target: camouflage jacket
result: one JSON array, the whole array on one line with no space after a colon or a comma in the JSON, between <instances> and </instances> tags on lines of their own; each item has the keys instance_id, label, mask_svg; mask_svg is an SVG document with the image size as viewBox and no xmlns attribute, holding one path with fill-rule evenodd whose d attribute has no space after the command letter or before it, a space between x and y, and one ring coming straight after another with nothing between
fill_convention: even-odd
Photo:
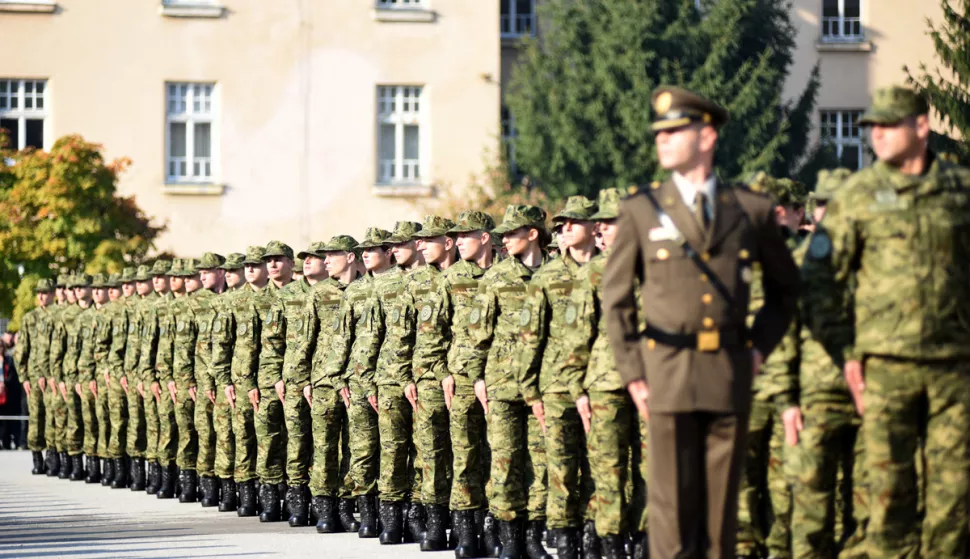
<instances>
[{"instance_id":1,"label":"camouflage jacket","mask_svg":"<svg viewBox=\"0 0 970 559\"><path fill-rule=\"evenodd\" d=\"M215 390L215 383L211 373L212 357L212 333L217 311L217 302L223 299L211 290L204 288L192 294L188 301L188 312L191 313L192 320L186 324L186 329L190 328L195 332L192 370L194 377L191 383L198 387L202 392ZM180 369L177 353L176 370ZM188 355L183 355L183 359L187 359Z\"/></svg>"},{"instance_id":2,"label":"camouflage jacket","mask_svg":"<svg viewBox=\"0 0 970 559\"><path fill-rule=\"evenodd\" d=\"M21 320L21 326L18 337L18 342L15 348L15 364L23 376L23 380L28 380L35 382L41 376L47 377L50 347L50 313L48 308L37 307L25 314Z\"/></svg>"},{"instance_id":3,"label":"camouflage jacket","mask_svg":"<svg viewBox=\"0 0 970 559\"><path fill-rule=\"evenodd\" d=\"M58 382L62 382L72 386L76 381L77 349L74 345L76 341L76 330L74 330L74 322L78 314L83 310L78 304L66 304L58 314L58 318L52 336L52 343L51 366Z\"/></svg>"},{"instance_id":4,"label":"camouflage jacket","mask_svg":"<svg viewBox=\"0 0 970 559\"><path fill-rule=\"evenodd\" d=\"M193 300L198 292L193 292L177 297L171 304L171 315L170 326L172 341L172 365L171 372L164 381L174 381L179 388L189 388L196 385L195 376L195 354L198 331L195 319Z\"/></svg>"},{"instance_id":5,"label":"camouflage jacket","mask_svg":"<svg viewBox=\"0 0 970 559\"><path fill-rule=\"evenodd\" d=\"M142 307L146 302L154 293L147 296L134 295L126 300L127 315L128 321L124 366L124 373L128 378L129 382L136 383L140 381L138 374L138 365L140 353L140 342L143 322L142 317Z\"/></svg>"},{"instance_id":6,"label":"camouflage jacket","mask_svg":"<svg viewBox=\"0 0 970 559\"><path fill-rule=\"evenodd\" d=\"M343 371L348 381L348 385L352 393L368 396L376 395L376 372L377 360L384 334L383 323L378 320L377 304L378 298L376 294L397 282L400 276L400 268L394 267L378 275L369 273L347 287L339 312L339 334L334 337L332 349L327 358L325 368L335 374Z\"/></svg>"},{"instance_id":7,"label":"camouflage jacket","mask_svg":"<svg viewBox=\"0 0 970 559\"><path fill-rule=\"evenodd\" d=\"M918 176L905 175L882 161L851 176L828 204L826 215L810 239L802 272L807 285L804 297L806 323L823 346L842 355L846 360L878 355L912 359L970 359L970 169L933 157L925 174ZM854 292L854 323L847 328L848 315L831 303L847 301L847 292Z\"/></svg>"},{"instance_id":8,"label":"camouflage jacket","mask_svg":"<svg viewBox=\"0 0 970 559\"><path fill-rule=\"evenodd\" d=\"M304 386L308 383L315 387L330 387L338 390L347 386L347 372L345 368L336 364L331 358L337 339L341 334L341 308L345 298L345 294L359 279L345 285L333 278L329 278L315 284L306 300L302 314L301 326L302 330L298 358L293 364L292 377L299 382L298 386Z\"/></svg>"},{"instance_id":9,"label":"camouflage jacket","mask_svg":"<svg viewBox=\"0 0 970 559\"><path fill-rule=\"evenodd\" d=\"M55 383L63 381L63 366L64 358L67 347L67 335L65 327L65 312L70 308L72 313L77 312L73 308L78 306L76 304L62 303L52 307L50 311L50 332L49 355L48 363L49 367L48 377L54 379Z\"/></svg>"},{"instance_id":10,"label":"camouflage jacket","mask_svg":"<svg viewBox=\"0 0 970 559\"><path fill-rule=\"evenodd\" d=\"M225 306L218 314L214 328L213 349L214 375L219 386L231 384L244 393L257 388L273 388L273 383L266 384L257 378L262 325L279 291L273 282L268 282L264 288L257 291L250 284L233 292L225 302Z\"/></svg>"},{"instance_id":11,"label":"camouflage jacket","mask_svg":"<svg viewBox=\"0 0 970 559\"><path fill-rule=\"evenodd\" d=\"M475 301L479 286L479 281L486 272L477 263L461 260L443 272L442 277L443 296L447 298L447 306L450 310L450 325L451 341L447 350L447 363L448 373L454 377L456 394L474 395L473 381L468 372L468 366L474 354L475 343L468 325L476 307Z\"/></svg>"},{"instance_id":12,"label":"camouflage jacket","mask_svg":"<svg viewBox=\"0 0 970 559\"><path fill-rule=\"evenodd\" d=\"M172 345L170 337L171 330L170 323L170 306L176 297L170 291L163 295L156 293L154 297L148 296L142 307L142 329L140 342L139 363L138 367L140 379L146 384L151 384L170 377L172 358Z\"/></svg>"},{"instance_id":13,"label":"camouflage jacket","mask_svg":"<svg viewBox=\"0 0 970 559\"><path fill-rule=\"evenodd\" d=\"M111 343L108 352L107 362L109 373L113 378L118 379L124 375L125 352L127 346L130 305L127 299L119 299L109 304L108 314L111 330Z\"/></svg>"},{"instance_id":14,"label":"camouflage jacket","mask_svg":"<svg viewBox=\"0 0 970 559\"><path fill-rule=\"evenodd\" d=\"M74 305L78 310L74 313L64 315L73 318L65 323L66 333L66 348L63 365L65 383L69 386L78 383L83 383L94 378L92 335L93 316L95 312L93 301L86 309L79 304Z\"/></svg>"},{"instance_id":15,"label":"camouflage jacket","mask_svg":"<svg viewBox=\"0 0 970 559\"><path fill-rule=\"evenodd\" d=\"M95 309L94 313L93 328L92 332L93 336L93 363L95 371L95 377L100 383L104 381L103 373L109 370L108 360L110 353L112 342L113 331L112 324L112 311L115 303L109 302L99 308Z\"/></svg>"},{"instance_id":16,"label":"camouflage jacket","mask_svg":"<svg viewBox=\"0 0 970 559\"><path fill-rule=\"evenodd\" d=\"M402 270L399 283L387 290L380 296L378 309L384 325L384 338L378 358L377 373L377 385L382 386L405 386L411 382L412 376L411 370L415 338L416 318L413 307L410 302L419 283L419 278L427 273L425 264L409 270Z\"/></svg>"},{"instance_id":17,"label":"camouflage jacket","mask_svg":"<svg viewBox=\"0 0 970 559\"><path fill-rule=\"evenodd\" d=\"M248 297L252 293L252 289L247 283L238 288L230 290L217 297L212 306L214 313L212 320L210 337L211 345L211 360L209 371L215 386L220 389L233 383L231 372L236 336L236 328L234 316L232 310L237 299L244 296Z\"/></svg>"},{"instance_id":18,"label":"camouflage jacket","mask_svg":"<svg viewBox=\"0 0 970 559\"><path fill-rule=\"evenodd\" d=\"M588 274L588 267L578 264L569 254L545 263L531 279L525 304L520 315L521 332L520 369L519 377L533 383L522 392L529 395L536 387L541 394L554 394L569 393L575 400L583 393L582 382L586 362L572 359L570 349L579 343L588 343L589 335L587 330L577 328L580 310L570 296L573 290L584 282ZM531 373L536 370L540 371L538 378Z\"/></svg>"},{"instance_id":19,"label":"camouflage jacket","mask_svg":"<svg viewBox=\"0 0 970 559\"><path fill-rule=\"evenodd\" d=\"M469 376L474 382L483 378L487 386L489 398L502 401L515 401L523 398L530 404L541 400L537 378L539 373L538 366L531 368L522 367L519 352L523 329L532 324L531 311L526 310L529 283L534 272L517 258L511 257L494 264L482 277L476 299L476 307L470 312L468 326L475 340L475 350L469 361Z\"/></svg>"},{"instance_id":20,"label":"camouflage jacket","mask_svg":"<svg viewBox=\"0 0 970 559\"><path fill-rule=\"evenodd\" d=\"M288 362L292 362L294 355L299 352L298 344L301 340L300 336L304 327L303 315L305 302L312 288L305 278L290 283L278 291L278 295L269 312L268 318L262 329L258 376L261 384L265 382L274 384L286 377L285 367Z\"/></svg>"}]
</instances>

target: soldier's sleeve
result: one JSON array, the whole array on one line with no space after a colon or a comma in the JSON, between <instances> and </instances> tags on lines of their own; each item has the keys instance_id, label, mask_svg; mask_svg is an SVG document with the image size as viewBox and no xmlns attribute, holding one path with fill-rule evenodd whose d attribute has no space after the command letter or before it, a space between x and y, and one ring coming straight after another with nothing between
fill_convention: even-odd
<instances>
[{"instance_id":1,"label":"soldier's sleeve","mask_svg":"<svg viewBox=\"0 0 970 559\"><path fill-rule=\"evenodd\" d=\"M78 330L78 334L74 335L67 333L65 343L65 349L62 368L62 374L64 382L69 386L78 382L77 374L78 372L78 362L80 346L80 333Z\"/></svg>"},{"instance_id":2,"label":"soldier's sleeve","mask_svg":"<svg viewBox=\"0 0 970 559\"><path fill-rule=\"evenodd\" d=\"M79 329L77 369L76 382L86 383L94 379L94 344L96 332L96 324L93 319L87 326Z\"/></svg>"},{"instance_id":3,"label":"soldier's sleeve","mask_svg":"<svg viewBox=\"0 0 970 559\"><path fill-rule=\"evenodd\" d=\"M158 334L159 328L157 311L154 308L149 310L145 314L145 319L143 325L143 336L140 342L140 351L138 369L138 375L141 381L147 384L150 384L158 381L156 374L155 367L158 345Z\"/></svg>"},{"instance_id":4,"label":"soldier's sleeve","mask_svg":"<svg viewBox=\"0 0 970 559\"><path fill-rule=\"evenodd\" d=\"M175 322L171 312L159 314L159 324L155 371L157 380L164 384L174 381L174 340L176 332Z\"/></svg>"},{"instance_id":5,"label":"soldier's sleeve","mask_svg":"<svg viewBox=\"0 0 970 559\"><path fill-rule=\"evenodd\" d=\"M349 363L352 347L356 340L354 328L355 320L354 306L346 294L341 301L340 307L337 311L337 332L331 337L329 350L324 357L324 376L334 379L340 379L338 383L341 387L345 386L351 373L349 369ZM321 325L317 324L312 335L314 340Z\"/></svg>"},{"instance_id":6,"label":"soldier's sleeve","mask_svg":"<svg viewBox=\"0 0 970 559\"><path fill-rule=\"evenodd\" d=\"M283 379L289 384L302 388L311 382L311 359L315 349L316 333L319 326L316 313L315 299L311 294L307 299L301 312L303 316L302 329L296 336L296 345L292 351L284 354L286 359L282 371Z\"/></svg>"},{"instance_id":7,"label":"soldier's sleeve","mask_svg":"<svg viewBox=\"0 0 970 559\"><path fill-rule=\"evenodd\" d=\"M222 387L232 384L231 371L231 365L234 343L233 329L234 325L232 312L228 310L222 310L217 312L211 331L212 349L212 354L210 371L217 386Z\"/></svg>"},{"instance_id":8,"label":"soldier's sleeve","mask_svg":"<svg viewBox=\"0 0 970 559\"><path fill-rule=\"evenodd\" d=\"M577 316L575 324L564 341L565 347L565 358L576 374L570 374L566 380L569 391L574 401L585 394L583 387L584 377L590 363L590 354L592 346L596 338L598 318L596 311L596 304L593 285L587 277L570 295L571 299L577 310Z\"/></svg>"},{"instance_id":9,"label":"soldier's sleeve","mask_svg":"<svg viewBox=\"0 0 970 559\"><path fill-rule=\"evenodd\" d=\"M781 230L774 217L774 207L761 215L757 236L759 248L759 257L763 272L762 281L764 292L764 304L755 317L750 333L750 338L754 346L767 358L781 340L797 311L800 280L799 271L781 234Z\"/></svg>"},{"instance_id":10,"label":"soldier's sleeve","mask_svg":"<svg viewBox=\"0 0 970 559\"><path fill-rule=\"evenodd\" d=\"M186 309L181 316L176 318L176 325L173 364L173 378L179 383L190 386L197 385L195 369L196 363L196 349L198 333L198 328L194 315Z\"/></svg>"},{"instance_id":11,"label":"soldier's sleeve","mask_svg":"<svg viewBox=\"0 0 970 559\"><path fill-rule=\"evenodd\" d=\"M644 280L645 266L642 256L637 220L628 210L628 202L621 205L617 225L617 234L604 273L602 285L603 311L607 317L607 333L615 355L616 366L621 378L625 384L646 379L646 372L640 349L640 341L636 284Z\"/></svg>"},{"instance_id":12,"label":"soldier's sleeve","mask_svg":"<svg viewBox=\"0 0 970 559\"><path fill-rule=\"evenodd\" d=\"M520 313L529 313L529 324L524 324L520 321L521 328L519 338L521 348L518 353L517 378L520 390L527 404L531 406L541 400L541 394L539 390L539 374L548 331L549 312L547 296L542 284L533 279L528 289L528 293Z\"/></svg>"},{"instance_id":13,"label":"soldier's sleeve","mask_svg":"<svg viewBox=\"0 0 970 559\"><path fill-rule=\"evenodd\" d=\"M245 393L258 388L257 380L255 374L255 370L258 360L260 321L259 313L257 309L252 309L246 318L249 322L244 339L237 336L236 345L244 344L251 350L250 357L256 357L256 362L248 362L245 367L241 367L236 371L237 373L234 380L237 388ZM253 303L248 303L251 307L256 305Z\"/></svg>"},{"instance_id":14,"label":"soldier's sleeve","mask_svg":"<svg viewBox=\"0 0 970 559\"><path fill-rule=\"evenodd\" d=\"M468 363L468 377L473 383L484 379L488 354L494 335L497 317L497 303L495 294L484 283L479 285L479 292L475 299L469 320L469 336L474 346L470 348ZM478 320L474 320L477 314Z\"/></svg>"},{"instance_id":15,"label":"soldier's sleeve","mask_svg":"<svg viewBox=\"0 0 970 559\"><path fill-rule=\"evenodd\" d=\"M34 326L33 311L25 315L22 321L20 332L18 338L18 342L15 347L14 354L16 369L21 372L21 376L25 379L33 381L34 380L31 376L28 361L30 351L32 331Z\"/></svg>"},{"instance_id":16,"label":"soldier's sleeve","mask_svg":"<svg viewBox=\"0 0 970 559\"><path fill-rule=\"evenodd\" d=\"M407 289L402 289L400 295L393 301L400 313L400 317L396 323L392 323L386 330L382 351L391 351L393 358L389 360L385 373L387 377L394 380L402 387L414 382L412 368L416 317L413 299Z\"/></svg>"},{"instance_id":17,"label":"soldier's sleeve","mask_svg":"<svg viewBox=\"0 0 970 559\"><path fill-rule=\"evenodd\" d=\"M760 374L764 376L766 390L774 394L773 401L780 414L789 408L798 405L799 397L800 343L801 322L795 317L781 341L765 362Z\"/></svg>"},{"instance_id":18,"label":"soldier's sleeve","mask_svg":"<svg viewBox=\"0 0 970 559\"><path fill-rule=\"evenodd\" d=\"M122 371L124 364L125 350L127 343L127 311L121 310L112 320L112 334L111 343L109 348L108 363L111 372L118 371Z\"/></svg>"},{"instance_id":19,"label":"soldier's sleeve","mask_svg":"<svg viewBox=\"0 0 970 559\"><path fill-rule=\"evenodd\" d=\"M63 369L63 364L65 349L66 335L62 321L59 320L54 322L52 327L51 340L49 351L49 372L48 376L56 381L62 381Z\"/></svg>"},{"instance_id":20,"label":"soldier's sleeve","mask_svg":"<svg viewBox=\"0 0 970 559\"><path fill-rule=\"evenodd\" d=\"M439 293L437 299L440 303L437 315L439 338L446 343L443 353L446 357L448 347L453 339L451 332L451 326L454 311L447 282L441 281L437 287ZM440 383L451 374L447 366L447 359L445 358L435 370L434 372L437 382Z\"/></svg>"},{"instance_id":21,"label":"soldier's sleeve","mask_svg":"<svg viewBox=\"0 0 970 559\"><path fill-rule=\"evenodd\" d=\"M288 326L285 317L283 300L277 297L268 314L269 321L263 324L261 335L261 347L259 353L258 378L273 384L283 379L283 365L286 348L286 330Z\"/></svg>"},{"instance_id":22,"label":"soldier's sleeve","mask_svg":"<svg viewBox=\"0 0 970 559\"><path fill-rule=\"evenodd\" d=\"M369 317L366 321L369 326L369 337L365 346L361 348L361 362L365 367L360 377L361 383L365 386L369 396L376 395L376 368L381 348L385 338L385 319L383 302L377 295L367 310Z\"/></svg>"}]
</instances>

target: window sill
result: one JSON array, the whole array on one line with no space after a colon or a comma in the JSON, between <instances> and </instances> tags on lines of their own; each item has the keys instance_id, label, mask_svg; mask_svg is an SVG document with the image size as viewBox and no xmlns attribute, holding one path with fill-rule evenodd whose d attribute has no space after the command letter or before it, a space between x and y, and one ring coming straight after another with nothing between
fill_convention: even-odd
<instances>
[{"instance_id":1,"label":"window sill","mask_svg":"<svg viewBox=\"0 0 970 559\"><path fill-rule=\"evenodd\" d=\"M436 12L425 9L390 9L374 8L372 11L372 16L375 21L390 22L405 22L432 23L436 21Z\"/></svg>"},{"instance_id":2,"label":"window sill","mask_svg":"<svg viewBox=\"0 0 970 559\"><path fill-rule=\"evenodd\" d=\"M163 188L164 194L178 195L201 196L221 196L225 190L225 185L221 184L203 183L166 183Z\"/></svg>"},{"instance_id":3,"label":"window sill","mask_svg":"<svg viewBox=\"0 0 970 559\"><path fill-rule=\"evenodd\" d=\"M0 12L29 13L41 13L45 14L54 13L57 9L57 5L54 1L36 0L0 0Z\"/></svg>"},{"instance_id":4,"label":"window sill","mask_svg":"<svg viewBox=\"0 0 970 559\"><path fill-rule=\"evenodd\" d=\"M523 40L528 38L532 38L534 36L530 34L521 34L517 35L507 34L503 34L501 37L501 47L521 47L523 44Z\"/></svg>"},{"instance_id":5,"label":"window sill","mask_svg":"<svg viewBox=\"0 0 970 559\"><path fill-rule=\"evenodd\" d=\"M870 52L874 49L871 41L864 40L852 41L831 41L821 40L816 43L816 50L819 52Z\"/></svg>"},{"instance_id":6,"label":"window sill","mask_svg":"<svg viewBox=\"0 0 970 559\"><path fill-rule=\"evenodd\" d=\"M163 2L159 8L159 12L162 16L169 17L192 18L219 18L223 16L224 11L224 7L220 5L199 3L181 2Z\"/></svg>"},{"instance_id":7,"label":"window sill","mask_svg":"<svg viewBox=\"0 0 970 559\"><path fill-rule=\"evenodd\" d=\"M379 197L429 197L433 195L434 191L432 186L416 184L408 185L378 184L371 189L372 195Z\"/></svg>"}]
</instances>

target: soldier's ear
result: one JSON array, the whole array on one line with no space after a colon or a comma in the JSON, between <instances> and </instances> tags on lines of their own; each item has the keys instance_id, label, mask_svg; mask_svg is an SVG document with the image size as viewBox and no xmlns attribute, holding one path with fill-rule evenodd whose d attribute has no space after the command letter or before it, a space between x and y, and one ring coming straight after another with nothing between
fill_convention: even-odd
<instances>
[{"instance_id":1,"label":"soldier's ear","mask_svg":"<svg viewBox=\"0 0 970 559\"><path fill-rule=\"evenodd\" d=\"M347 254L347 258L348 264L352 264L353 263L357 260L356 253L352 251L348 251Z\"/></svg>"}]
</instances>

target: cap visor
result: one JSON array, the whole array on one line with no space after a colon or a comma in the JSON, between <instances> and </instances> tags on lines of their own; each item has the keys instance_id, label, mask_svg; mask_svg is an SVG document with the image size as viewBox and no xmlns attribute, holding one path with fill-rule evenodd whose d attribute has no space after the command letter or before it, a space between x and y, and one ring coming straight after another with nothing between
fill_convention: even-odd
<instances>
[{"instance_id":1,"label":"cap visor","mask_svg":"<svg viewBox=\"0 0 970 559\"><path fill-rule=\"evenodd\" d=\"M651 125L651 129L656 132L656 131L669 130L686 126L695 121L694 119L687 117L667 120L660 120L654 121Z\"/></svg>"},{"instance_id":2,"label":"cap visor","mask_svg":"<svg viewBox=\"0 0 970 559\"><path fill-rule=\"evenodd\" d=\"M870 110L863 114L858 121L858 124L863 126L874 125L891 125L896 124L905 119L908 115L901 114L893 111L874 111Z\"/></svg>"}]
</instances>

